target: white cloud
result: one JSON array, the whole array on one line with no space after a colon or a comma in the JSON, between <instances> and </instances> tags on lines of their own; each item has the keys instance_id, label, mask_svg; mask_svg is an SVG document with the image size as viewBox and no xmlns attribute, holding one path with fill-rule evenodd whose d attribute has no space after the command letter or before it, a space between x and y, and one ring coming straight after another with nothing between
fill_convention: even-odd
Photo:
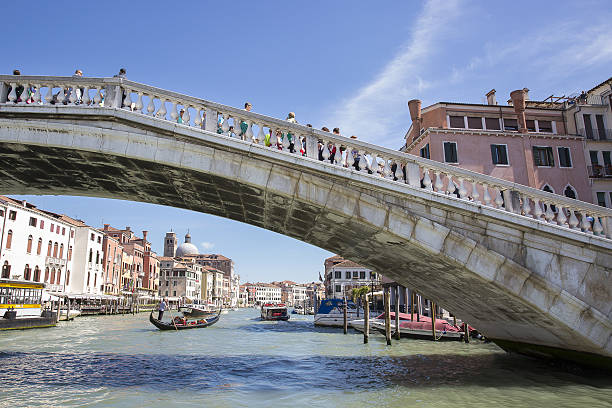
<instances>
[{"instance_id":1,"label":"white cloud","mask_svg":"<svg viewBox=\"0 0 612 408\"><path fill-rule=\"evenodd\" d=\"M201 248L204 250L209 250L213 248L215 246L214 243L208 242L201 242Z\"/></svg>"},{"instance_id":2,"label":"white cloud","mask_svg":"<svg viewBox=\"0 0 612 408\"><path fill-rule=\"evenodd\" d=\"M414 22L411 37L397 54L370 83L357 91L355 95L344 101L327 122L340 125L343 135L356 135L369 142L377 143L389 141L388 137L392 132L395 140L401 140L402 135L397 135L397 130L402 129L406 130L409 124L407 101L431 85L423 76L424 63L430 55L436 51L440 34L449 28L450 19L460 16L459 0L432 0L427 2L419 17Z\"/></svg>"}]
</instances>

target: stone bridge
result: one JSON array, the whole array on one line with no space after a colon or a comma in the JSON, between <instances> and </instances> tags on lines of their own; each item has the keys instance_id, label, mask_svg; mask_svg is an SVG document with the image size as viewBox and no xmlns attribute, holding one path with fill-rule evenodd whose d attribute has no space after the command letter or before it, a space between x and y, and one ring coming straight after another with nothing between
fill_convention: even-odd
<instances>
[{"instance_id":1,"label":"stone bridge","mask_svg":"<svg viewBox=\"0 0 612 408\"><path fill-rule=\"evenodd\" d=\"M304 241L363 264L426 296L470 323L506 350L567 358L612 367L612 210L362 142L246 111L117 78L0 76L0 193L5 194L44 194L106 197L179 207L241 221ZM254 242L264 256L273 256L275 248L265 242ZM279 150L276 136L282 134L284 146Z\"/></svg>"}]
</instances>

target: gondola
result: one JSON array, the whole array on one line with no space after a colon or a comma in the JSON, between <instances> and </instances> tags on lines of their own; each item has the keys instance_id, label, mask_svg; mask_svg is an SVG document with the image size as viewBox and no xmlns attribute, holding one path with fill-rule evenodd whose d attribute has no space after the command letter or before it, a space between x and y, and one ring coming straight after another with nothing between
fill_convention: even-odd
<instances>
[{"instance_id":1,"label":"gondola","mask_svg":"<svg viewBox=\"0 0 612 408\"><path fill-rule=\"evenodd\" d=\"M219 319L220 315L220 310L215 316L205 319L201 319L194 321L187 321L187 324L181 324L170 322L163 322L154 318L153 316L153 312L151 312L149 319L152 324L161 330L182 330L189 329L202 328L210 326L216 323Z\"/></svg>"}]
</instances>

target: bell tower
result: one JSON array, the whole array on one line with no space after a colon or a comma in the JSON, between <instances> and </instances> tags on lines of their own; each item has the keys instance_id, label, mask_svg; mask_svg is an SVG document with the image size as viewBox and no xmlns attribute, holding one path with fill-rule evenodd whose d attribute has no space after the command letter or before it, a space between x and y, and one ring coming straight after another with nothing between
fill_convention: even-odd
<instances>
[{"instance_id":1,"label":"bell tower","mask_svg":"<svg viewBox=\"0 0 612 408\"><path fill-rule=\"evenodd\" d=\"M164 243L164 257L175 257L176 252L177 248L177 241L176 234L173 232L167 232L165 236Z\"/></svg>"}]
</instances>

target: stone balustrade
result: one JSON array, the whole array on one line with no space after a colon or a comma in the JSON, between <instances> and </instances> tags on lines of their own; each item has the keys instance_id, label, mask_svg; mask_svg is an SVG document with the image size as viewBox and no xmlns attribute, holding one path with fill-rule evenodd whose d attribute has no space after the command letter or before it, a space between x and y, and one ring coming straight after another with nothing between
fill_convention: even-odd
<instances>
[{"instance_id":1,"label":"stone balustrade","mask_svg":"<svg viewBox=\"0 0 612 408\"><path fill-rule=\"evenodd\" d=\"M304 160L318 160L351 172L357 172L422 189L530 218L539 221L612 240L612 211L606 208L463 169L352 139L247 111L119 78L52 77L42 76L0 76L0 110L4 106L70 105L84 108L99 107L122 109L214 133L220 138L232 137L297 156L304 156Z\"/></svg>"}]
</instances>

